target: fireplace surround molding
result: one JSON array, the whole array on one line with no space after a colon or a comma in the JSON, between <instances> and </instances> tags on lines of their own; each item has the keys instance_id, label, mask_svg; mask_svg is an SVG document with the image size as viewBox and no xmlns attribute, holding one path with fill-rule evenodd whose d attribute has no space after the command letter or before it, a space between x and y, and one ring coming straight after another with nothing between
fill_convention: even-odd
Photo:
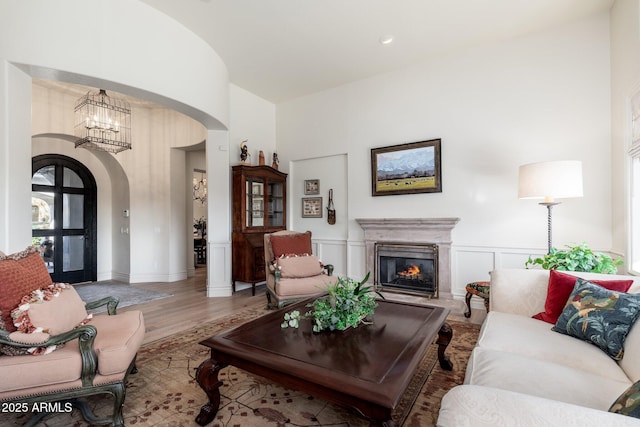
<instances>
[{"instance_id":1,"label":"fireplace surround molding","mask_svg":"<svg viewBox=\"0 0 640 427\"><path fill-rule=\"evenodd\" d=\"M364 239L366 255L366 265L367 271L373 272L375 267L375 243L435 244L438 246L438 297L442 299L452 299L451 288L451 258L452 230L459 221L459 218L357 218L356 222L364 229Z\"/></svg>"}]
</instances>

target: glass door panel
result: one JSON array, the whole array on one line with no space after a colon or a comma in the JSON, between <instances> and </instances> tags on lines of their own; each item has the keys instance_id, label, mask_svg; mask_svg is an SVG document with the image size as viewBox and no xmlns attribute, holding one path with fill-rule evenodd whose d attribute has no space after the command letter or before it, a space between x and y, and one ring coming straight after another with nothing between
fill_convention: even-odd
<instances>
[{"instance_id":1,"label":"glass door panel","mask_svg":"<svg viewBox=\"0 0 640 427\"><path fill-rule=\"evenodd\" d=\"M63 271L66 272L75 271L84 269L84 236L63 236Z\"/></svg>"},{"instance_id":2,"label":"glass door panel","mask_svg":"<svg viewBox=\"0 0 640 427\"><path fill-rule=\"evenodd\" d=\"M55 186L55 165L50 165L41 168L33 175L32 180L32 184L39 185Z\"/></svg>"},{"instance_id":3,"label":"glass door panel","mask_svg":"<svg viewBox=\"0 0 640 427\"><path fill-rule=\"evenodd\" d=\"M80 194L75 194L63 193L63 227L66 229L84 229L84 195Z\"/></svg>"},{"instance_id":4,"label":"glass door panel","mask_svg":"<svg viewBox=\"0 0 640 427\"><path fill-rule=\"evenodd\" d=\"M70 169L65 167L63 173L63 186L73 188L85 188L81 178L77 173Z\"/></svg>"},{"instance_id":5,"label":"glass door panel","mask_svg":"<svg viewBox=\"0 0 640 427\"><path fill-rule=\"evenodd\" d=\"M55 211L54 207L55 199L55 194L51 192L34 192L32 194L32 229L36 229L40 230L47 229L54 229L54 219Z\"/></svg>"},{"instance_id":6,"label":"glass door panel","mask_svg":"<svg viewBox=\"0 0 640 427\"><path fill-rule=\"evenodd\" d=\"M264 182L259 179L251 178L253 179L247 179L246 184L246 193L247 197L246 204L246 227L262 227L264 224Z\"/></svg>"},{"instance_id":7,"label":"glass door panel","mask_svg":"<svg viewBox=\"0 0 640 427\"><path fill-rule=\"evenodd\" d=\"M252 227L252 216L251 218L252 207L251 205L252 201L251 188L252 183L249 179L245 183L246 188L245 189L245 214L246 222L245 227Z\"/></svg>"},{"instance_id":8,"label":"glass door panel","mask_svg":"<svg viewBox=\"0 0 640 427\"><path fill-rule=\"evenodd\" d=\"M268 216L268 226L284 226L284 208L283 187L282 183L269 183L269 193L268 210L267 214Z\"/></svg>"},{"instance_id":9,"label":"glass door panel","mask_svg":"<svg viewBox=\"0 0 640 427\"><path fill-rule=\"evenodd\" d=\"M54 236L39 236L32 238L32 244L39 247L40 253L44 261L46 266L49 273L53 273L54 269L55 247L54 240L55 242Z\"/></svg>"}]
</instances>

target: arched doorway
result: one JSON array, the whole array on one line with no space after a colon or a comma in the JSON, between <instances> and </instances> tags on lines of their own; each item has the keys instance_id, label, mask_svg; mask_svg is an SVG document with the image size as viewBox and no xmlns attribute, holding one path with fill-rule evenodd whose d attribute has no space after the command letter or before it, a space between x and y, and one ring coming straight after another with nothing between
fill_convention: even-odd
<instances>
[{"instance_id":1,"label":"arched doorway","mask_svg":"<svg viewBox=\"0 0 640 427\"><path fill-rule=\"evenodd\" d=\"M96 182L90 171L78 161L67 156L49 154L34 157L32 163L32 243L41 247L41 253L54 282L75 283L96 280L97 276L97 229Z\"/></svg>"}]
</instances>

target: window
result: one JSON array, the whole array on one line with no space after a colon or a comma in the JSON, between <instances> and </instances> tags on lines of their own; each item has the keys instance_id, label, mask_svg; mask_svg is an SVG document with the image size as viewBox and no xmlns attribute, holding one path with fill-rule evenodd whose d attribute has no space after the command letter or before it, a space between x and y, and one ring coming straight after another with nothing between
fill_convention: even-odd
<instances>
[{"instance_id":1,"label":"window","mask_svg":"<svg viewBox=\"0 0 640 427\"><path fill-rule=\"evenodd\" d=\"M630 107L631 113L631 148L629 149L630 161L630 219L629 223L630 241L629 243L630 249L628 265L632 272L636 273L640 273L640 92L637 92L631 99L631 103Z\"/></svg>"}]
</instances>

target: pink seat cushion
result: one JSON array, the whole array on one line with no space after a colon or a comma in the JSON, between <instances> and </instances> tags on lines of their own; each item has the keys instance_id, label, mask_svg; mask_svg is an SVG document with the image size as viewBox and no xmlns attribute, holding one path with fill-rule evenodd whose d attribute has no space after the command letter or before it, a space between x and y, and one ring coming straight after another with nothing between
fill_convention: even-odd
<instances>
[{"instance_id":1,"label":"pink seat cushion","mask_svg":"<svg viewBox=\"0 0 640 427\"><path fill-rule=\"evenodd\" d=\"M94 344L94 348L98 357L98 372L102 375L110 375L125 371L135 356L143 341L145 333L145 327L142 312L135 310L120 313L112 316L104 315L95 316L88 324L96 327L98 331Z\"/></svg>"},{"instance_id":2,"label":"pink seat cushion","mask_svg":"<svg viewBox=\"0 0 640 427\"><path fill-rule=\"evenodd\" d=\"M16 395L15 390L23 390L31 388L54 387L60 383L60 388L67 388L81 377L81 359L77 339L67 343L61 348L54 352L36 357L30 355L7 357L0 357L0 399L5 395ZM119 378L123 376L138 350L143 340L145 331L143 317L141 311L130 311L111 316L104 314L95 316L89 323L94 325L98 331L94 344L98 359L98 373L108 378L116 379L115 375Z\"/></svg>"},{"instance_id":3,"label":"pink seat cushion","mask_svg":"<svg viewBox=\"0 0 640 427\"><path fill-rule=\"evenodd\" d=\"M81 370L81 358L78 348L77 339L68 343L63 347L52 353L35 357L31 355L14 356L10 357L0 356L0 376L2 380L0 384L0 396L5 392L20 389L25 389L45 385L57 384L76 380L80 378Z\"/></svg>"}]
</instances>

